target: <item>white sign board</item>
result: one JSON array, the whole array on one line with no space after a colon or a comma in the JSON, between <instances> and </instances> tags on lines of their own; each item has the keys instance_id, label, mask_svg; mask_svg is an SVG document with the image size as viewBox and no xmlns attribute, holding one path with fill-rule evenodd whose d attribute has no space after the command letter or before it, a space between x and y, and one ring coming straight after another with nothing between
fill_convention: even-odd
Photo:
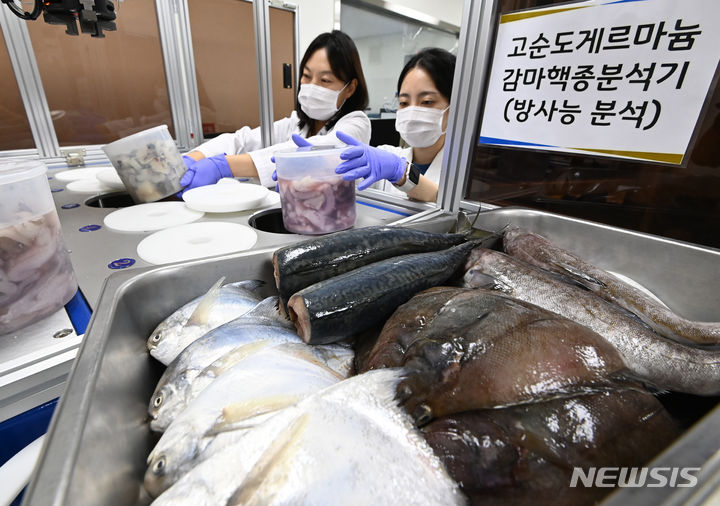
<instances>
[{"instance_id":1,"label":"white sign board","mask_svg":"<svg viewBox=\"0 0 720 506\"><path fill-rule=\"evenodd\" d=\"M681 164L720 59L720 0L592 0L548 8L505 14L500 19L479 143L568 152L586 153Z\"/></svg>"}]
</instances>

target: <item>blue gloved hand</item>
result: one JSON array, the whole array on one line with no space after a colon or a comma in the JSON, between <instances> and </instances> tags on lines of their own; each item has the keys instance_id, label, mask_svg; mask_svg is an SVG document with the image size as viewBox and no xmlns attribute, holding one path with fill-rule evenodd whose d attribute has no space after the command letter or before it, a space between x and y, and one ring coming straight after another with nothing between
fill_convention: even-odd
<instances>
[{"instance_id":1,"label":"blue gloved hand","mask_svg":"<svg viewBox=\"0 0 720 506\"><path fill-rule=\"evenodd\" d=\"M180 181L180 185L184 187L183 192L196 187L208 185L216 183L221 179L225 177L232 178L233 175L225 154L220 154L214 156L205 158L195 162L189 167L183 176Z\"/></svg>"},{"instance_id":2,"label":"blue gloved hand","mask_svg":"<svg viewBox=\"0 0 720 506\"><path fill-rule=\"evenodd\" d=\"M188 169L196 162L193 158L187 155L183 155L182 157L183 161Z\"/></svg>"},{"instance_id":3,"label":"blue gloved hand","mask_svg":"<svg viewBox=\"0 0 720 506\"><path fill-rule=\"evenodd\" d=\"M312 146L312 144L303 137L297 134L292 134L291 138L295 144L299 147L303 147ZM277 174L275 170L271 176L274 181L277 181ZM275 158L271 156L271 162L275 164ZM276 188L277 191L277 185Z\"/></svg>"},{"instance_id":4,"label":"blue gloved hand","mask_svg":"<svg viewBox=\"0 0 720 506\"><path fill-rule=\"evenodd\" d=\"M343 175L343 180L351 180L361 178L366 178L357 186L361 191L374 183L384 179L394 183L402 179L406 169L407 163L405 158L383 150L361 143L352 137L337 130L336 135L338 139L351 146L343 151L339 157L345 161L336 167L335 172Z\"/></svg>"}]
</instances>

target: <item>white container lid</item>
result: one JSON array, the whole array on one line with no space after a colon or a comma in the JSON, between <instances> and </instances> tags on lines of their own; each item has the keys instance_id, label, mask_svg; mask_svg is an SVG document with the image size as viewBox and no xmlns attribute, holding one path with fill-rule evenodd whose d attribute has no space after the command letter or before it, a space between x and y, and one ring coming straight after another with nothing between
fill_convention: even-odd
<instances>
[{"instance_id":1,"label":"white container lid","mask_svg":"<svg viewBox=\"0 0 720 506\"><path fill-rule=\"evenodd\" d=\"M0 185L12 183L34 178L47 172L47 167L42 161L4 161L0 163Z\"/></svg>"},{"instance_id":2,"label":"white container lid","mask_svg":"<svg viewBox=\"0 0 720 506\"><path fill-rule=\"evenodd\" d=\"M165 132L169 132L167 125L164 124L134 133L107 144L103 148L110 145L111 149L118 145L128 143L132 143L146 137L154 138L165 137Z\"/></svg>"},{"instance_id":3,"label":"white container lid","mask_svg":"<svg viewBox=\"0 0 720 506\"><path fill-rule=\"evenodd\" d=\"M254 208L262 204L270 192L266 187L255 184L242 183L234 179L228 178L222 178L216 184L203 186L187 190L182 197L188 207L194 210L213 213L237 212Z\"/></svg>"}]
</instances>

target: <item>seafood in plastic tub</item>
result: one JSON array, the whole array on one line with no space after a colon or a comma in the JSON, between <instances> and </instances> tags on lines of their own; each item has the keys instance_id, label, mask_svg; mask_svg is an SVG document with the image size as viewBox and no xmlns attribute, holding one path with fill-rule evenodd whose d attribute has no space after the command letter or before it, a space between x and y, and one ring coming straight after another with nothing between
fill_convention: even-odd
<instances>
[{"instance_id":1,"label":"seafood in plastic tub","mask_svg":"<svg viewBox=\"0 0 720 506\"><path fill-rule=\"evenodd\" d=\"M330 233L354 227L356 216L355 182L343 180L342 176L335 173L334 169L341 163L340 154L344 149L331 146L310 146L274 153L284 226L289 231L301 234L314 235Z\"/></svg>"},{"instance_id":2,"label":"seafood in plastic tub","mask_svg":"<svg viewBox=\"0 0 720 506\"><path fill-rule=\"evenodd\" d=\"M155 202L181 191L180 180L187 169L176 145L169 133L167 125L161 125L156 127L133 134L108 144L102 147L134 201L138 203Z\"/></svg>"},{"instance_id":3,"label":"seafood in plastic tub","mask_svg":"<svg viewBox=\"0 0 720 506\"><path fill-rule=\"evenodd\" d=\"M35 322L57 311L73 297L78 287L72 265L64 241L59 220L46 176L47 167L40 161L22 162L0 162L0 335L10 333Z\"/></svg>"}]
</instances>

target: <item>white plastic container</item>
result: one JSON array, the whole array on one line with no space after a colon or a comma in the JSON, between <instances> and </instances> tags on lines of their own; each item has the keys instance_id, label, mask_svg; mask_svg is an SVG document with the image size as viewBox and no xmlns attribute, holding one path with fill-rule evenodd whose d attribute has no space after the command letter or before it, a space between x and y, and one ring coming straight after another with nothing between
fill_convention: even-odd
<instances>
[{"instance_id":1,"label":"white plastic container","mask_svg":"<svg viewBox=\"0 0 720 506\"><path fill-rule=\"evenodd\" d=\"M346 148L338 148L331 146L300 147L290 151L281 151L274 154L275 159L283 220L284 226L288 231L301 234L313 235L329 233L351 228L355 224L356 214L355 181L344 181L341 175L335 174L335 168L341 163L340 154Z\"/></svg>"},{"instance_id":2,"label":"white plastic container","mask_svg":"<svg viewBox=\"0 0 720 506\"><path fill-rule=\"evenodd\" d=\"M162 125L133 134L103 146L103 150L107 155L133 200L137 203L155 202L178 192L182 189L179 182L186 170L182 157L174 141L169 133L167 125Z\"/></svg>"},{"instance_id":3,"label":"white plastic container","mask_svg":"<svg viewBox=\"0 0 720 506\"><path fill-rule=\"evenodd\" d=\"M0 162L0 335L11 333L57 311L73 297L77 290L77 282L63 238L60 224L46 175L47 168L41 161L15 162Z\"/></svg>"}]
</instances>

